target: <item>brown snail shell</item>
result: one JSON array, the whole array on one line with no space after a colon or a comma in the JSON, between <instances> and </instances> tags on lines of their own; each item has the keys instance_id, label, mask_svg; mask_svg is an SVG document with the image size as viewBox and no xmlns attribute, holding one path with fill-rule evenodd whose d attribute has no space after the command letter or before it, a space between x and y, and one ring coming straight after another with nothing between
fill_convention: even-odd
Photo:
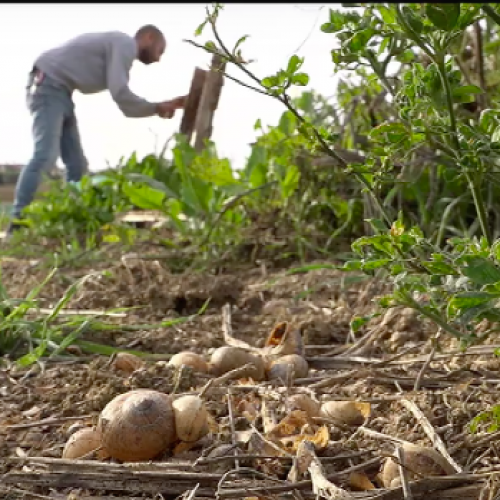
<instances>
[{"instance_id":1,"label":"brown snail shell","mask_svg":"<svg viewBox=\"0 0 500 500\"><path fill-rule=\"evenodd\" d=\"M246 373L241 375L242 378L248 377L256 381L262 381L265 377L265 368L263 359L258 355L252 353L242 348L229 346L224 346L215 350L212 355L210 365L211 371L214 375L219 376L224 374L234 369L239 368L246 364L251 364Z\"/></svg>"},{"instance_id":2,"label":"brown snail shell","mask_svg":"<svg viewBox=\"0 0 500 500\"><path fill-rule=\"evenodd\" d=\"M278 358L271 362L270 366L267 372L267 376L269 380L276 380L278 379L287 380L290 375L294 378L303 378L307 376L309 370L307 361L301 356L297 354L289 354Z\"/></svg>"},{"instance_id":3,"label":"brown snail shell","mask_svg":"<svg viewBox=\"0 0 500 500\"><path fill-rule=\"evenodd\" d=\"M299 393L291 396L287 399L288 405L290 411L299 410L304 411L308 417L316 417L320 415L321 404L313 399L309 396L303 393Z\"/></svg>"},{"instance_id":4,"label":"brown snail shell","mask_svg":"<svg viewBox=\"0 0 500 500\"><path fill-rule=\"evenodd\" d=\"M365 403L359 403L355 401L328 401L321 404L320 416L330 419L349 426L359 426L364 423L366 416L364 412L369 406Z\"/></svg>"},{"instance_id":5,"label":"brown snail shell","mask_svg":"<svg viewBox=\"0 0 500 500\"><path fill-rule=\"evenodd\" d=\"M296 354L301 356L305 356L305 349L301 331L299 328L285 321L277 324L266 339L263 351L266 355L271 356L279 357L291 354Z\"/></svg>"},{"instance_id":6,"label":"brown snail shell","mask_svg":"<svg viewBox=\"0 0 500 500\"><path fill-rule=\"evenodd\" d=\"M205 405L202 399L195 395L186 395L177 399L172 403L175 419L176 432L178 439L187 442L193 442L197 441L209 433L208 421L208 413Z\"/></svg>"},{"instance_id":7,"label":"brown snail shell","mask_svg":"<svg viewBox=\"0 0 500 500\"><path fill-rule=\"evenodd\" d=\"M195 371L204 373L208 373L209 369L208 364L203 357L198 354L191 352L187 351L183 351L176 354L171 357L168 363L171 366L180 367L183 365L188 366Z\"/></svg>"},{"instance_id":8,"label":"brown snail shell","mask_svg":"<svg viewBox=\"0 0 500 500\"><path fill-rule=\"evenodd\" d=\"M142 368L144 365L143 361L136 355L124 352L120 352L116 354L113 365L116 369L122 371L126 373L131 373L138 369Z\"/></svg>"},{"instance_id":9,"label":"brown snail shell","mask_svg":"<svg viewBox=\"0 0 500 500\"><path fill-rule=\"evenodd\" d=\"M456 472L452 465L434 448L415 445L411 443L406 443L402 445L403 457L403 464L406 466L408 475L410 479L416 479L418 474L425 477L456 474ZM381 476L382 482L385 487L397 487L400 476L398 463L390 457L385 461Z\"/></svg>"},{"instance_id":10,"label":"brown snail shell","mask_svg":"<svg viewBox=\"0 0 500 500\"><path fill-rule=\"evenodd\" d=\"M94 428L90 427L86 427L78 430L72 434L71 434L64 447L62 455L62 458L69 459L78 459L87 455L94 451L98 450L98 456L103 459L103 452L99 453L101 446L101 434Z\"/></svg>"},{"instance_id":11,"label":"brown snail shell","mask_svg":"<svg viewBox=\"0 0 500 500\"><path fill-rule=\"evenodd\" d=\"M101 412L97 426L102 436L102 443L105 450L111 457L123 461L140 461L153 459L168 448L176 440L175 422L171 399L168 395L157 391L146 389L136 389L120 395L111 400Z\"/></svg>"}]
</instances>

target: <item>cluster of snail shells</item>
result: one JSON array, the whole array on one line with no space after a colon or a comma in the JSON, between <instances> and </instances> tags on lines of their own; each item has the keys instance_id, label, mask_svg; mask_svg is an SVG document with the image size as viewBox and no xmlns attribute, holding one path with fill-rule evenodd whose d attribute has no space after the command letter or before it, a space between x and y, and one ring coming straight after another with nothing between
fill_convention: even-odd
<instances>
[{"instance_id":1,"label":"cluster of snail shells","mask_svg":"<svg viewBox=\"0 0 500 500\"><path fill-rule=\"evenodd\" d=\"M209 432L207 411L203 402L198 396L192 395L183 396L174 400L167 394L147 389L137 389L117 396L107 404L101 413L96 427L82 429L71 436L67 443L63 452L63 458L79 458L94 450L100 450L100 458L111 457L124 462L144 461L153 459L171 447L178 441L196 442Z\"/></svg>"},{"instance_id":2,"label":"cluster of snail shells","mask_svg":"<svg viewBox=\"0 0 500 500\"><path fill-rule=\"evenodd\" d=\"M266 380L287 380L291 374L295 378L302 378L307 376L309 367L306 360L301 355L294 353L278 356L274 356L238 347L228 346L223 346L214 351L208 363L200 355L187 351L176 354L169 360L169 365L177 367L188 366L195 371L220 376L232 370L248 365L244 371L240 373L240 378L249 378L258 382Z\"/></svg>"},{"instance_id":3,"label":"cluster of snail shells","mask_svg":"<svg viewBox=\"0 0 500 500\"><path fill-rule=\"evenodd\" d=\"M362 425L365 421L365 417L355 401L331 400L322 402L322 403L303 393L298 393L287 398L288 407L290 411L297 410L303 411L311 418L318 418L325 421L355 427Z\"/></svg>"}]
</instances>

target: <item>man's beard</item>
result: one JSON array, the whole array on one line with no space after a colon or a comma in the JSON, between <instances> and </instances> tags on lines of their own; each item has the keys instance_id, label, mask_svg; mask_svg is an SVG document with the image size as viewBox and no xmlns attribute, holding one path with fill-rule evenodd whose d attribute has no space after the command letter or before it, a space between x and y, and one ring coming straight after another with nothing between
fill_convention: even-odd
<instances>
[{"instance_id":1,"label":"man's beard","mask_svg":"<svg viewBox=\"0 0 500 500\"><path fill-rule=\"evenodd\" d=\"M150 52L148 48L141 48L138 55L138 60L145 64L150 65L153 61Z\"/></svg>"}]
</instances>

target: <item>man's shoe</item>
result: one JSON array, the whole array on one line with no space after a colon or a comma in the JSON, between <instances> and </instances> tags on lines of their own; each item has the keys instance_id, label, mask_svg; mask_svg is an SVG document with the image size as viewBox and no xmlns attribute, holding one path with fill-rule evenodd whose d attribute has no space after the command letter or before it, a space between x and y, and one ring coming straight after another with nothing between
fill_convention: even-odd
<instances>
[{"instance_id":1,"label":"man's shoe","mask_svg":"<svg viewBox=\"0 0 500 500\"><path fill-rule=\"evenodd\" d=\"M10 236L11 235L16 231L22 228L23 227L21 224L17 223L11 222L8 227L6 233L6 234Z\"/></svg>"},{"instance_id":2,"label":"man's shoe","mask_svg":"<svg viewBox=\"0 0 500 500\"><path fill-rule=\"evenodd\" d=\"M12 237L14 233L23 227L23 225L16 222L11 222L8 226L2 239L5 242L9 241Z\"/></svg>"}]
</instances>

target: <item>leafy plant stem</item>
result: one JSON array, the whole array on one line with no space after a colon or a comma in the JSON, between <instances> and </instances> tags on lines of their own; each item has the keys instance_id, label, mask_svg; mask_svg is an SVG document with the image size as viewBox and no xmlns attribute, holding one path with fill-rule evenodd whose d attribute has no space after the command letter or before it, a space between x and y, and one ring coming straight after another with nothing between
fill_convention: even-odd
<instances>
[{"instance_id":1,"label":"leafy plant stem","mask_svg":"<svg viewBox=\"0 0 500 500\"><path fill-rule=\"evenodd\" d=\"M455 337L460 339L464 336L460 331L454 328L441 318L437 315L423 308L420 304L407 294L404 294L404 305L412 308L435 323L440 327Z\"/></svg>"},{"instance_id":2,"label":"leafy plant stem","mask_svg":"<svg viewBox=\"0 0 500 500\"><path fill-rule=\"evenodd\" d=\"M456 117L453 105L453 101L451 87L447 75L444 56L440 56L436 62L443 86L445 90L447 104L450 120L450 124L454 145L457 152L460 156L461 150L460 143L458 138L458 134ZM470 187L482 232L489 245L491 245L492 241L488 225L486 211L481 192L478 185L466 169L463 170Z\"/></svg>"},{"instance_id":3,"label":"leafy plant stem","mask_svg":"<svg viewBox=\"0 0 500 500\"><path fill-rule=\"evenodd\" d=\"M426 54L430 59L434 61L435 57L431 50L427 47L421 38L413 29L409 24L404 16L401 11L401 4L396 4L396 13L398 20L403 27L407 34Z\"/></svg>"}]
</instances>

